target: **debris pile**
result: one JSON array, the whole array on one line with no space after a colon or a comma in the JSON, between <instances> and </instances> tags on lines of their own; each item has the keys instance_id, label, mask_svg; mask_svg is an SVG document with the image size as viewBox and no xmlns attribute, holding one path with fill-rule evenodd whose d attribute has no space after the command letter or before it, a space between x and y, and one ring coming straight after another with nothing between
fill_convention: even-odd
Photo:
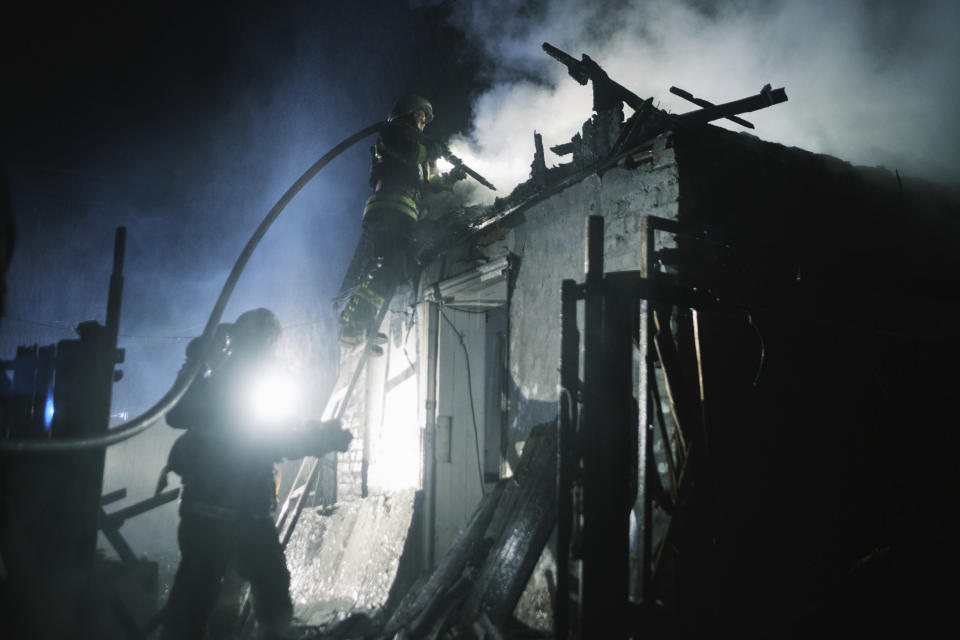
<instances>
[{"instance_id":1,"label":"debris pile","mask_svg":"<svg viewBox=\"0 0 960 640\"><path fill-rule=\"evenodd\" d=\"M513 618L513 613L555 525L557 444L555 423L537 426L531 433L515 475L502 480L481 502L472 518L430 576L409 590L396 607L386 607L372 616L356 615L311 630L302 637L319 639L360 638L383 640L397 638L436 640L447 638L501 638L550 637L525 627Z\"/></svg>"}]
</instances>

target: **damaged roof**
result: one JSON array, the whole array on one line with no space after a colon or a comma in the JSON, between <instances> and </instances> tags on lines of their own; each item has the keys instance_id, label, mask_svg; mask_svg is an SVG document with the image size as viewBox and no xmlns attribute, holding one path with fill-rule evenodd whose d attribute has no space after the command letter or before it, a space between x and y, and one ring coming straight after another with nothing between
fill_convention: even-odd
<instances>
[{"instance_id":1,"label":"damaged roof","mask_svg":"<svg viewBox=\"0 0 960 640\"><path fill-rule=\"evenodd\" d=\"M438 254L451 238L460 239L496 226L514 226L520 222L518 213L590 175L620 165L632 168L651 160L654 150L669 147L667 132L686 130L724 117L752 129L753 125L735 115L756 110L787 101L784 88L773 89L767 84L758 94L718 106L673 86L671 91L702 108L683 114L671 114L654 106L652 98L642 99L614 80L585 53L579 61L548 43L542 43L545 52L566 66L571 77L584 86L592 82L594 114L568 142L551 147L551 151L562 157L569 156L571 161L552 167L546 167L542 138L539 133L534 133L535 151L529 179L515 187L508 196L496 199L492 205L466 205L449 190L425 197L424 209L443 214L425 216L420 232L421 255ZM634 109L629 118L624 119L624 104Z\"/></svg>"}]
</instances>

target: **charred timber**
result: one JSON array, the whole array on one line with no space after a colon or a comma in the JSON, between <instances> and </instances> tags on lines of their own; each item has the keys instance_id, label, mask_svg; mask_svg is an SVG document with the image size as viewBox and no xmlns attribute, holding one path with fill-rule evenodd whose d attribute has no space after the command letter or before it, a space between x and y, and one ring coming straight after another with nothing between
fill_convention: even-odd
<instances>
[{"instance_id":1,"label":"charred timber","mask_svg":"<svg viewBox=\"0 0 960 640\"><path fill-rule=\"evenodd\" d=\"M707 107L699 110L685 113L675 117L676 120L685 124L701 124L743 113L755 111L787 101L787 96L784 88L771 89L771 85L767 84L756 95L731 102Z\"/></svg>"}]
</instances>

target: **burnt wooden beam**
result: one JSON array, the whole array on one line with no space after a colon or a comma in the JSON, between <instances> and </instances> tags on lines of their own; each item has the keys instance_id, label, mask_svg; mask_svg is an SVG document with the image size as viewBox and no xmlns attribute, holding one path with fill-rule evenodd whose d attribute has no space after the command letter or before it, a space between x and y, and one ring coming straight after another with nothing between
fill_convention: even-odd
<instances>
[{"instance_id":1,"label":"burnt wooden beam","mask_svg":"<svg viewBox=\"0 0 960 640\"><path fill-rule=\"evenodd\" d=\"M717 106L713 103L703 99L694 97L693 95L686 91L672 85L669 90L673 94L685 99L692 103L705 108ZM734 115L726 116L727 119L735 123L748 128L752 129L756 128L753 124Z\"/></svg>"},{"instance_id":2,"label":"burnt wooden beam","mask_svg":"<svg viewBox=\"0 0 960 640\"><path fill-rule=\"evenodd\" d=\"M403 599L391 616L385 627L386 634L390 637L415 622L419 616L459 580L471 557L474 553L494 515L496 508L508 481L503 481L482 498L481 502L468 524L461 532L424 585L416 593L412 592Z\"/></svg>"},{"instance_id":3,"label":"burnt wooden beam","mask_svg":"<svg viewBox=\"0 0 960 640\"><path fill-rule=\"evenodd\" d=\"M127 488L122 488L103 495L101 497L101 506L105 506L112 503L126 498L127 494Z\"/></svg>"},{"instance_id":4,"label":"burnt wooden beam","mask_svg":"<svg viewBox=\"0 0 960 640\"><path fill-rule=\"evenodd\" d=\"M509 620L556 521L556 426L552 421L534 428L528 438L514 476L503 480L483 499L467 527L462 531L425 584L416 592L407 593L384 627L385 637L392 637L403 632L407 637L428 638L439 637L452 627L469 630L485 611L494 625L501 625Z\"/></svg>"},{"instance_id":5,"label":"burnt wooden beam","mask_svg":"<svg viewBox=\"0 0 960 640\"><path fill-rule=\"evenodd\" d=\"M177 499L180 494L180 488L177 487L116 511L106 516L108 520L113 527L118 528L128 519L146 512Z\"/></svg>"},{"instance_id":6,"label":"burnt wooden beam","mask_svg":"<svg viewBox=\"0 0 960 640\"><path fill-rule=\"evenodd\" d=\"M129 545L120 533L118 525L114 524L102 508L99 509L99 526L104 535L113 547L122 561L127 565L131 565L137 563L137 556Z\"/></svg>"},{"instance_id":7,"label":"burnt wooden beam","mask_svg":"<svg viewBox=\"0 0 960 640\"><path fill-rule=\"evenodd\" d=\"M787 97L784 88L772 90L769 84L764 86L759 94L731 102L712 106L675 116L677 120L686 124L704 123L742 113L754 111L787 101Z\"/></svg>"},{"instance_id":8,"label":"burnt wooden beam","mask_svg":"<svg viewBox=\"0 0 960 640\"><path fill-rule=\"evenodd\" d=\"M502 625L508 622L556 523L557 503L556 499L557 435L554 423L547 423L537 428L537 433L531 433L526 446L535 445L530 455L523 455L528 462L510 486L513 490L503 495L486 537L495 541L475 580L475 585L467 599L461 619L462 624L476 621L485 613L494 625Z\"/></svg>"}]
</instances>

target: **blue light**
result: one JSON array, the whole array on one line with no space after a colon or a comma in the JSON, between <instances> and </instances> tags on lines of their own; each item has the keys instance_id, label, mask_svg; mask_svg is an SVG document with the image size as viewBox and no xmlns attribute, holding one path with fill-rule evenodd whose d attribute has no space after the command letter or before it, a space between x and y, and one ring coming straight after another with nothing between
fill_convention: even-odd
<instances>
[{"instance_id":1,"label":"blue light","mask_svg":"<svg viewBox=\"0 0 960 640\"><path fill-rule=\"evenodd\" d=\"M44 410L44 429L48 432L51 428L52 422L55 412L53 390L50 389L47 395Z\"/></svg>"}]
</instances>

